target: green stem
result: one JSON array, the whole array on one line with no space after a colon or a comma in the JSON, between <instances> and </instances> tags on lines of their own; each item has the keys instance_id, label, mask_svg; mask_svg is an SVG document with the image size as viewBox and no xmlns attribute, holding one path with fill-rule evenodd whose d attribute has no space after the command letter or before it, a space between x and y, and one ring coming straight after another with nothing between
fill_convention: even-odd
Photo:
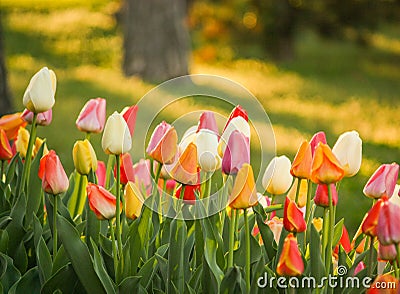
<instances>
[{"instance_id":1,"label":"green stem","mask_svg":"<svg viewBox=\"0 0 400 294\"><path fill-rule=\"evenodd\" d=\"M117 252L116 243L114 230L111 218L109 221L108 219L110 230L110 234L112 239L112 243L113 257L114 264L115 280L118 281L119 281L118 261L118 257Z\"/></svg>"},{"instance_id":2,"label":"green stem","mask_svg":"<svg viewBox=\"0 0 400 294\"><path fill-rule=\"evenodd\" d=\"M91 135L90 131L89 133L88 131L85 136L85 140L86 138L89 142L90 141Z\"/></svg>"},{"instance_id":3,"label":"green stem","mask_svg":"<svg viewBox=\"0 0 400 294\"><path fill-rule=\"evenodd\" d=\"M160 175L162 167L162 164L160 163L158 163L158 165L156 173L154 180L155 182L155 186L153 188L152 195L154 195L158 188L158 182Z\"/></svg>"},{"instance_id":4,"label":"green stem","mask_svg":"<svg viewBox=\"0 0 400 294\"><path fill-rule=\"evenodd\" d=\"M235 221L236 209L232 208L231 212L231 216L229 228L229 244L228 263L228 269L233 266L233 255L234 243L235 235L234 237L235 227Z\"/></svg>"},{"instance_id":5,"label":"green stem","mask_svg":"<svg viewBox=\"0 0 400 294\"><path fill-rule=\"evenodd\" d=\"M300 178L297 178L297 185L296 190L295 203L298 204L299 192L300 192L301 180Z\"/></svg>"},{"instance_id":6,"label":"green stem","mask_svg":"<svg viewBox=\"0 0 400 294\"><path fill-rule=\"evenodd\" d=\"M330 184L328 184L328 188L329 208L329 235L327 245L327 250L325 264L326 270L326 274L329 275L332 261L332 240L334 233L334 228L335 218L333 204L331 188Z\"/></svg>"},{"instance_id":7,"label":"green stem","mask_svg":"<svg viewBox=\"0 0 400 294\"><path fill-rule=\"evenodd\" d=\"M396 262L395 261L393 262L394 274L395 278L398 279L400 278L399 268Z\"/></svg>"},{"instance_id":8,"label":"green stem","mask_svg":"<svg viewBox=\"0 0 400 294\"><path fill-rule=\"evenodd\" d=\"M58 202L58 195L54 195L53 204L53 261L55 260L57 253L57 246L58 242L57 237L57 220Z\"/></svg>"},{"instance_id":9,"label":"green stem","mask_svg":"<svg viewBox=\"0 0 400 294\"><path fill-rule=\"evenodd\" d=\"M106 174L105 188L108 190L110 188L111 184L111 178L113 171L112 171L114 164L114 156L110 155L109 156L107 163Z\"/></svg>"},{"instance_id":10,"label":"green stem","mask_svg":"<svg viewBox=\"0 0 400 294\"><path fill-rule=\"evenodd\" d=\"M31 130L29 139L28 144L28 146L25 158L25 162L23 166L23 169L22 176L19 188L17 192L17 196L21 192L21 188L22 186L22 191L26 191L26 195L28 193L27 188L27 184L25 184L29 182L30 167L31 165L32 155L33 145L36 139L36 131L37 127L36 122L37 115L38 114L34 113Z\"/></svg>"},{"instance_id":11,"label":"green stem","mask_svg":"<svg viewBox=\"0 0 400 294\"><path fill-rule=\"evenodd\" d=\"M4 167L5 162L3 159L1 162L1 166L0 181L2 182L3 181Z\"/></svg>"},{"instance_id":12,"label":"green stem","mask_svg":"<svg viewBox=\"0 0 400 294\"><path fill-rule=\"evenodd\" d=\"M245 233L246 253L245 275L246 273L245 278L247 288L247 292L250 293L250 232L248 218L247 213L247 209L244 209L244 213Z\"/></svg>"},{"instance_id":13,"label":"green stem","mask_svg":"<svg viewBox=\"0 0 400 294\"><path fill-rule=\"evenodd\" d=\"M400 244L399 242L396 246L397 254L397 262L400 268ZM398 279L400 279L400 272L399 268L397 272L398 276ZM393 262L396 263L396 261Z\"/></svg>"},{"instance_id":14,"label":"green stem","mask_svg":"<svg viewBox=\"0 0 400 294\"><path fill-rule=\"evenodd\" d=\"M123 260L122 245L122 241L121 222L120 215L121 209L120 205L121 201L120 184L120 156L121 155L117 154L115 155L116 161L116 167L117 171L116 180L116 228L117 240L119 259L119 263L121 269L122 267ZM119 282L118 279L117 282Z\"/></svg>"},{"instance_id":15,"label":"green stem","mask_svg":"<svg viewBox=\"0 0 400 294\"><path fill-rule=\"evenodd\" d=\"M304 237L304 249L306 252L307 248L307 240L309 235L309 231L308 229L310 220L311 210L311 196L312 184L311 180L308 179L307 182L307 198L306 205L305 220L307 224L307 226Z\"/></svg>"},{"instance_id":16,"label":"green stem","mask_svg":"<svg viewBox=\"0 0 400 294\"><path fill-rule=\"evenodd\" d=\"M372 258L373 260L373 251L374 241L374 237L371 236L370 239L369 250L369 257L368 261L367 276L370 277L371 277L372 273L372 269L373 263Z\"/></svg>"},{"instance_id":17,"label":"green stem","mask_svg":"<svg viewBox=\"0 0 400 294\"><path fill-rule=\"evenodd\" d=\"M325 207L324 210L323 224L322 239L322 259L325 265L326 256L326 252L328 235L329 222L328 218L329 214L328 208Z\"/></svg>"},{"instance_id":18,"label":"green stem","mask_svg":"<svg viewBox=\"0 0 400 294\"><path fill-rule=\"evenodd\" d=\"M207 179L205 185L206 185L205 187L205 191L204 198L206 198L210 196L211 192L211 186L212 180L211 173L210 175L207 171L206 176Z\"/></svg>"}]
</instances>

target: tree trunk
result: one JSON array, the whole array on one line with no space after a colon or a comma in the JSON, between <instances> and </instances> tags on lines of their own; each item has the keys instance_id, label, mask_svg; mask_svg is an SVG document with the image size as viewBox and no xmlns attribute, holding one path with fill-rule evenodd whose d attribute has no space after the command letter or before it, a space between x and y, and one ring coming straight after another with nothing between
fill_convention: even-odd
<instances>
[{"instance_id":1,"label":"tree trunk","mask_svg":"<svg viewBox=\"0 0 400 294\"><path fill-rule=\"evenodd\" d=\"M11 112L12 110L11 97L8 87L7 80L7 76L5 62L5 56L3 39L2 20L2 15L0 10L0 116Z\"/></svg>"},{"instance_id":2,"label":"tree trunk","mask_svg":"<svg viewBox=\"0 0 400 294\"><path fill-rule=\"evenodd\" d=\"M126 75L137 75L148 81L155 82L159 82L188 73L188 53L190 40L185 20L187 12L185 0L125 0L125 5L123 13L124 47L124 52L123 69Z\"/></svg>"}]
</instances>

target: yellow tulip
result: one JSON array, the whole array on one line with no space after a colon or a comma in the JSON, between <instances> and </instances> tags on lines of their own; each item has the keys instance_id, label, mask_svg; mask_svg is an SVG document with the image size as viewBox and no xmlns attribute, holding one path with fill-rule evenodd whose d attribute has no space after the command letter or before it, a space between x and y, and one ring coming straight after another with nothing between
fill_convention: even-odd
<instances>
[{"instance_id":1,"label":"yellow tulip","mask_svg":"<svg viewBox=\"0 0 400 294\"><path fill-rule=\"evenodd\" d=\"M73 151L73 160L75 168L79 174L88 175L91 170L96 171L97 169L97 158L94 150L92 146L86 138L84 141L78 141L74 144Z\"/></svg>"},{"instance_id":2,"label":"yellow tulip","mask_svg":"<svg viewBox=\"0 0 400 294\"><path fill-rule=\"evenodd\" d=\"M16 141L15 140L16 151L19 152L19 153L22 158L26 158L27 149L30 136L29 131L24 128L21 127L18 131L18 133Z\"/></svg>"},{"instance_id":3,"label":"yellow tulip","mask_svg":"<svg viewBox=\"0 0 400 294\"><path fill-rule=\"evenodd\" d=\"M131 219L135 219L139 217L141 213L142 207L144 202L144 198L137 184L129 181L125 187L124 195L125 201L125 213L127 217Z\"/></svg>"}]
</instances>

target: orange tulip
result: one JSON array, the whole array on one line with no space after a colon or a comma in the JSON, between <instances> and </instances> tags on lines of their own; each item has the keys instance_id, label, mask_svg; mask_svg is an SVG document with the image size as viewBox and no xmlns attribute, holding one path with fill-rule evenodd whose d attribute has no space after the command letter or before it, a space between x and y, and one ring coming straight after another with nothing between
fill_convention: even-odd
<instances>
[{"instance_id":1,"label":"orange tulip","mask_svg":"<svg viewBox=\"0 0 400 294\"><path fill-rule=\"evenodd\" d=\"M42 187L45 192L54 195L56 195L67 191L69 184L68 178L60 161L54 150L51 150L47 155L43 156L40 161L40 165L38 175L42 182Z\"/></svg>"},{"instance_id":2,"label":"orange tulip","mask_svg":"<svg viewBox=\"0 0 400 294\"><path fill-rule=\"evenodd\" d=\"M173 162L177 151L177 144L178 138L177 133L174 127L170 125L164 121L158 125L153 132L146 150L149 156L160 163L169 164Z\"/></svg>"},{"instance_id":3,"label":"orange tulip","mask_svg":"<svg viewBox=\"0 0 400 294\"><path fill-rule=\"evenodd\" d=\"M292 166L290 171L293 176L299 178L306 179L310 179L311 174L312 162L313 158L312 157L311 147L309 143L307 141L303 141L299 148L295 157L293 161Z\"/></svg>"},{"instance_id":4,"label":"orange tulip","mask_svg":"<svg viewBox=\"0 0 400 294\"><path fill-rule=\"evenodd\" d=\"M384 197L380 199L379 199L370 210L367 215L364 219L362 225L362 232L367 235L373 237L377 236L377 228L379 216L381 209L384 204L386 199L388 198Z\"/></svg>"},{"instance_id":5,"label":"orange tulip","mask_svg":"<svg viewBox=\"0 0 400 294\"><path fill-rule=\"evenodd\" d=\"M344 177L344 171L339 162L327 144L319 143L315 150L312 166L311 176L311 180L315 183L320 184L328 184L337 182Z\"/></svg>"},{"instance_id":6,"label":"orange tulip","mask_svg":"<svg viewBox=\"0 0 400 294\"><path fill-rule=\"evenodd\" d=\"M184 151L179 157L178 161L173 165L170 171L171 176L177 181L183 184L191 185L195 185L198 181L197 168L197 149L195 143L190 143Z\"/></svg>"},{"instance_id":7,"label":"orange tulip","mask_svg":"<svg viewBox=\"0 0 400 294\"><path fill-rule=\"evenodd\" d=\"M297 240L293 233L289 233L287 237L285 238L282 251L279 260L276 270L277 274L283 276L298 276L302 274L304 270L304 264L300 252L298 248Z\"/></svg>"},{"instance_id":8,"label":"orange tulip","mask_svg":"<svg viewBox=\"0 0 400 294\"><path fill-rule=\"evenodd\" d=\"M238 173L235 181L229 199L229 207L237 209L245 209L254 206L258 203L256 190L254 176L252 168L250 164L244 163L240 169Z\"/></svg>"},{"instance_id":9,"label":"orange tulip","mask_svg":"<svg viewBox=\"0 0 400 294\"><path fill-rule=\"evenodd\" d=\"M89 204L90 208L95 214L97 218L101 220L114 218L116 213L116 197L104 188L98 185L89 182L86 188Z\"/></svg>"},{"instance_id":10,"label":"orange tulip","mask_svg":"<svg viewBox=\"0 0 400 294\"><path fill-rule=\"evenodd\" d=\"M8 139L6 133L3 129L0 129L0 160L2 161L11 159L13 156L12 150Z\"/></svg>"},{"instance_id":11,"label":"orange tulip","mask_svg":"<svg viewBox=\"0 0 400 294\"><path fill-rule=\"evenodd\" d=\"M18 132L19 128L21 127L25 127L28 123L21 118L21 113L15 113L13 114L5 115L0 118L0 129L3 129L6 133L8 140L12 140L16 139Z\"/></svg>"},{"instance_id":12,"label":"orange tulip","mask_svg":"<svg viewBox=\"0 0 400 294\"><path fill-rule=\"evenodd\" d=\"M291 200L287 197L285 202L284 209L284 213L283 222L284 226L287 231L296 233L303 232L305 231L307 226L302 212L298 207L295 202Z\"/></svg>"},{"instance_id":13,"label":"orange tulip","mask_svg":"<svg viewBox=\"0 0 400 294\"><path fill-rule=\"evenodd\" d=\"M398 289L400 289L400 281L390 274L386 274L384 275L378 275L377 277L366 293L369 294L382 294L380 293L389 294L398 294Z\"/></svg>"}]
</instances>

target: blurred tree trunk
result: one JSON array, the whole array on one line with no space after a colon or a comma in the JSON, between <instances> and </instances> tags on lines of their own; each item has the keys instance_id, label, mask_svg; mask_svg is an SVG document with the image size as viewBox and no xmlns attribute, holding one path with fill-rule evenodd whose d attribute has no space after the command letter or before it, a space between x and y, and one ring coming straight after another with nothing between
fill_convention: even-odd
<instances>
[{"instance_id":1,"label":"blurred tree trunk","mask_svg":"<svg viewBox=\"0 0 400 294\"><path fill-rule=\"evenodd\" d=\"M3 40L2 19L2 14L0 10L0 116L11 112L12 110L11 100L10 93L8 87L7 80L7 76L5 63L5 59L4 44Z\"/></svg>"},{"instance_id":2,"label":"blurred tree trunk","mask_svg":"<svg viewBox=\"0 0 400 294\"><path fill-rule=\"evenodd\" d=\"M186 0L171 0L167 1L163 0L125 0L125 6L122 13L124 36L124 51L123 70L126 75L137 75L148 81L155 82L159 82L188 73L188 65L189 35L185 20L187 13L187 4Z\"/></svg>"}]
</instances>

